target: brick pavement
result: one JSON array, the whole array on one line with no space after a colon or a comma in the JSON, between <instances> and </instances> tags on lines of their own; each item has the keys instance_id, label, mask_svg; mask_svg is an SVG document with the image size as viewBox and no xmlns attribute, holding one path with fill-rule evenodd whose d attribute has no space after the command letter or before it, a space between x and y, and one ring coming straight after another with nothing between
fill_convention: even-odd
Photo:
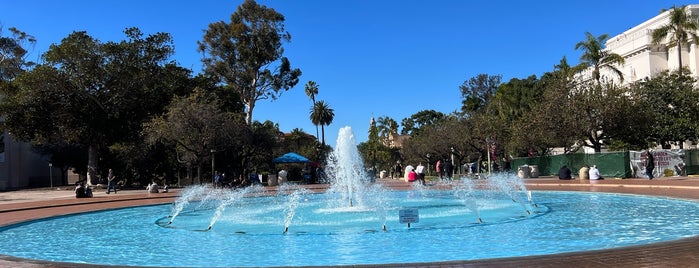
<instances>
[{"instance_id":1,"label":"brick pavement","mask_svg":"<svg viewBox=\"0 0 699 268\"><path fill-rule=\"evenodd\" d=\"M695 267L699 268L699 236L675 241L605 250L535 256L464 261L391 265L355 265L349 267ZM117 194L108 195L103 192L96 192L95 197L87 199L75 199L71 190L46 190L42 191L28 191L0 192L0 226L52 216L122 207L173 202L179 194L178 189L167 193L148 194L144 190L132 191L121 191ZM626 179L622 180L612 179L594 182L573 180L569 181L549 178L526 179L525 183L528 190L551 190L609 192L665 196L690 199L699 201L699 177L680 177L676 178L662 178L650 181L641 179ZM0 255L0 267L104 267L96 265L49 262L23 259L9 256ZM395 189L409 189L410 185L402 181L390 180L382 180L378 182ZM327 185L307 185L313 191L323 191ZM272 191L277 187L267 187Z\"/></svg>"}]
</instances>

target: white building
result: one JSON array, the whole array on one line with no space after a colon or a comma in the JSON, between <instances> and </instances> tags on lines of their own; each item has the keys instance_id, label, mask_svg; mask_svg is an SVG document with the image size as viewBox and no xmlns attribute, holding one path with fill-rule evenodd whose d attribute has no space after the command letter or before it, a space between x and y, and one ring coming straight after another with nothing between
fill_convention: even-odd
<instances>
[{"instance_id":1,"label":"white building","mask_svg":"<svg viewBox=\"0 0 699 268\"><path fill-rule=\"evenodd\" d=\"M626 84L653 77L666 70L678 70L679 64L677 46L667 44L668 38L660 44L654 44L652 36L654 30L669 24L669 16L672 11L668 10L607 40L605 48L608 52L617 54L625 58L625 64L616 67L623 73L623 83ZM688 68L694 76L699 78L699 54L697 50L699 45L692 42L689 36L690 42L681 46L682 65ZM601 68L600 73L602 81L612 81L619 82L619 77L606 68ZM687 5L686 9L691 15L699 17L699 4ZM698 146L690 141L686 141L683 148L695 148ZM592 72L588 70L583 76L588 78ZM674 145L673 148L679 148Z\"/></svg>"},{"instance_id":2,"label":"white building","mask_svg":"<svg viewBox=\"0 0 699 268\"><path fill-rule=\"evenodd\" d=\"M668 70L675 70L679 68L678 59L677 46L668 46L666 41L657 45L653 43L652 36L652 32L656 29L669 24L669 19L670 9L622 33L612 37L607 40L605 49L610 52L622 56L625 60L625 64L617 68L624 73L624 83L628 83L644 79L645 77L651 78L663 71ZM697 76L699 67L699 53L697 53L697 44L691 43L681 45L682 53L682 64L690 69L693 75ZM605 68L599 71L603 79L612 79L618 82L618 78ZM699 5L688 5L686 9L694 16L699 16Z\"/></svg>"}]
</instances>

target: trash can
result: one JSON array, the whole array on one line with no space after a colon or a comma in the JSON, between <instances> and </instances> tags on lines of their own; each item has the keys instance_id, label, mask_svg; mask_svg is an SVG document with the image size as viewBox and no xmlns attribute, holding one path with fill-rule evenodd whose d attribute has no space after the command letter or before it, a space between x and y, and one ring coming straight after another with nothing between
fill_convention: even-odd
<instances>
[{"instance_id":1,"label":"trash can","mask_svg":"<svg viewBox=\"0 0 699 268\"><path fill-rule=\"evenodd\" d=\"M523 165L518 168L518 177L523 179L532 177L531 176L531 167L527 165Z\"/></svg>"},{"instance_id":2,"label":"trash can","mask_svg":"<svg viewBox=\"0 0 699 268\"><path fill-rule=\"evenodd\" d=\"M386 178L386 175L387 171L383 170L381 171L380 172L380 178L382 179Z\"/></svg>"},{"instance_id":3,"label":"trash can","mask_svg":"<svg viewBox=\"0 0 699 268\"><path fill-rule=\"evenodd\" d=\"M531 165L530 168L530 177L533 178L537 178L539 177L539 173L538 166L536 165Z\"/></svg>"}]
</instances>

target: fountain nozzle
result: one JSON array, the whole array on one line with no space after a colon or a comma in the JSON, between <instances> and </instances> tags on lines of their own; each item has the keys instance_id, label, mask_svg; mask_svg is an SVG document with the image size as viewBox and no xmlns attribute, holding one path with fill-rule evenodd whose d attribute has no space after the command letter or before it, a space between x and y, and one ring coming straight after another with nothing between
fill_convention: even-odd
<instances>
[{"instance_id":1,"label":"fountain nozzle","mask_svg":"<svg viewBox=\"0 0 699 268\"><path fill-rule=\"evenodd\" d=\"M210 225L207 229L207 231L212 229L212 225Z\"/></svg>"},{"instance_id":2,"label":"fountain nozzle","mask_svg":"<svg viewBox=\"0 0 699 268\"><path fill-rule=\"evenodd\" d=\"M168 225L172 224L172 221L170 221L166 224Z\"/></svg>"},{"instance_id":3,"label":"fountain nozzle","mask_svg":"<svg viewBox=\"0 0 699 268\"><path fill-rule=\"evenodd\" d=\"M386 225L384 224L383 223L382 229L383 231L387 231Z\"/></svg>"},{"instance_id":4,"label":"fountain nozzle","mask_svg":"<svg viewBox=\"0 0 699 268\"><path fill-rule=\"evenodd\" d=\"M483 223L482 219L479 217L478 218L478 223Z\"/></svg>"},{"instance_id":5,"label":"fountain nozzle","mask_svg":"<svg viewBox=\"0 0 699 268\"><path fill-rule=\"evenodd\" d=\"M283 234L286 234L288 231L288 227L285 227L284 232L283 230Z\"/></svg>"},{"instance_id":6,"label":"fountain nozzle","mask_svg":"<svg viewBox=\"0 0 699 268\"><path fill-rule=\"evenodd\" d=\"M526 210L526 213L529 215L532 213L528 210Z\"/></svg>"}]
</instances>

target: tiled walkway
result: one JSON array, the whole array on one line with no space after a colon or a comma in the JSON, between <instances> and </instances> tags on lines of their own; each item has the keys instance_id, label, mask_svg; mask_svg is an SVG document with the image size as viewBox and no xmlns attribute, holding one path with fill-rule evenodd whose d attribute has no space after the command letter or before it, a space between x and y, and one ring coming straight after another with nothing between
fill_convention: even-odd
<instances>
[{"instance_id":1,"label":"tiled walkway","mask_svg":"<svg viewBox=\"0 0 699 268\"><path fill-rule=\"evenodd\" d=\"M350 267L635 267L699 267L699 236L676 241L606 250L526 257L415 264L354 266ZM174 202L179 193L177 190L168 193L149 194L144 191L121 191L117 194L108 195L103 192L96 192L95 197L86 199L76 199L70 190L32 191L0 192L0 226L51 216L129 206ZM699 200L699 178L679 178L662 178L651 181L639 179L615 180L605 180L592 183L576 181L568 181L546 178L529 179L525 180L528 190L551 190L609 192L665 196ZM101 267L94 265L47 262L23 259L0 255L0 267ZM388 187L399 189L407 189L411 186L403 182L390 180L379 181ZM325 189L326 185L308 185L312 190L321 191ZM277 188L269 186L270 190Z\"/></svg>"}]
</instances>

